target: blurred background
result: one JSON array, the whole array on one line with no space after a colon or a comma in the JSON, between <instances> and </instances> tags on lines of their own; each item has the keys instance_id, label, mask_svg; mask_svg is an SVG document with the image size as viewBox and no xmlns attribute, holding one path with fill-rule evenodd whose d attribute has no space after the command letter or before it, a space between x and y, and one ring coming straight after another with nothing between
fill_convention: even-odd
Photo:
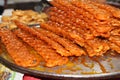
<instances>
[{"instance_id":1,"label":"blurred background","mask_svg":"<svg viewBox=\"0 0 120 80\"><path fill-rule=\"evenodd\" d=\"M41 5L40 1L46 1L44 0L0 0L0 15L3 13L4 9L17 9L28 10L26 9L39 10L40 9L40 5ZM94 0L92 1L104 2L109 4L120 8L120 0Z\"/></svg>"},{"instance_id":2,"label":"blurred background","mask_svg":"<svg viewBox=\"0 0 120 80\"><path fill-rule=\"evenodd\" d=\"M25 10L30 9L34 10L34 7L39 5L39 2L42 0L0 0L0 15L3 13L4 9L20 9Z\"/></svg>"}]
</instances>

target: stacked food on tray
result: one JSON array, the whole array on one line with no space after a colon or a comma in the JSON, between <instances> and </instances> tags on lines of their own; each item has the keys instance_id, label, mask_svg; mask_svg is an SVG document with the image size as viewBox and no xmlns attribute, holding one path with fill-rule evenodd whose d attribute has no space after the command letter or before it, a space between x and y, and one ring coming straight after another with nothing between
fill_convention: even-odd
<instances>
[{"instance_id":1,"label":"stacked food on tray","mask_svg":"<svg viewBox=\"0 0 120 80\"><path fill-rule=\"evenodd\" d=\"M13 15L9 17L3 17L3 22L1 23L0 34L1 40L8 52L12 59L17 65L25 67L30 67L37 66L40 64L40 60L39 56L43 58L45 62L47 67L51 67L58 66L66 64L69 60L69 57L74 56L87 56L91 57L98 56L104 56L105 53L110 50L115 51L119 54L120 52L120 9L111 6L106 4L95 2L88 0L53 0L50 2L52 5L46 13L38 13L30 10L26 11L17 10L13 12ZM34 24L40 24L39 28L34 26L30 26ZM36 52L30 50L29 46L36 51Z\"/></svg>"}]
</instances>

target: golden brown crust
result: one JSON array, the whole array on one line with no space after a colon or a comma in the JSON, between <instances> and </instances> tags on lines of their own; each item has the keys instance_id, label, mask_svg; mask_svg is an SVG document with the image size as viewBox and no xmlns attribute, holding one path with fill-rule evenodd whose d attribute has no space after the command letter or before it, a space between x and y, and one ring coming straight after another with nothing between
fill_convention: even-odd
<instances>
[{"instance_id":1,"label":"golden brown crust","mask_svg":"<svg viewBox=\"0 0 120 80\"><path fill-rule=\"evenodd\" d=\"M109 37L110 35L109 36L109 31L113 30L112 29L111 24L114 25L119 25L117 21L117 24L116 21L112 21L111 19L101 20L95 18L93 14L90 14L90 13L82 8L83 7L83 4L85 4L84 6L88 6L87 4L89 3L85 2L87 3L80 1L78 1L76 0L72 2L73 1L68 2L70 1L56 0L55 1L53 0L52 2L53 6L54 4L56 5L57 3L57 6L53 7L54 8L50 10L52 11L48 14L52 17L48 18L53 21L57 20L55 21L61 23L62 23L66 26L72 26L76 27L75 29L78 29L76 28L78 27L83 29L84 30L85 30L85 34L86 32L87 34L88 35L90 35L92 39L92 36L100 36ZM106 14L110 12L104 13L100 14L100 11L99 11L95 14L98 14L102 16L106 15L108 15ZM82 7L75 7L80 3L81 5L79 6L82 6ZM85 29L86 29L88 30L89 28L89 31L91 34L88 33L86 31ZM96 10L92 9L95 11L98 11ZM103 13L104 11L106 12L104 9ZM86 34L84 36L86 36L87 38ZM91 12L93 13L93 11ZM101 16L100 18L102 18ZM81 32L80 30L79 32ZM63 7L65 8L62 8Z\"/></svg>"},{"instance_id":2,"label":"golden brown crust","mask_svg":"<svg viewBox=\"0 0 120 80\"><path fill-rule=\"evenodd\" d=\"M80 35L75 32L71 32L71 30L67 27L66 27L62 26L64 27L56 25L56 23L50 22L48 23L50 24L42 23L40 24L42 28L49 30L57 34L67 38L73 41L81 46L85 45L84 44L84 38Z\"/></svg>"},{"instance_id":3,"label":"golden brown crust","mask_svg":"<svg viewBox=\"0 0 120 80\"><path fill-rule=\"evenodd\" d=\"M120 18L120 9L114 7L107 4L104 4L91 1L91 3L89 0L90 4L92 4L98 7L107 11L112 14L112 16L116 18Z\"/></svg>"},{"instance_id":4,"label":"golden brown crust","mask_svg":"<svg viewBox=\"0 0 120 80\"><path fill-rule=\"evenodd\" d=\"M5 46L8 52L11 57L15 62L17 65L24 67L32 67L38 65L39 65L40 61L38 57L33 54L30 53L27 48L23 43L19 41L17 37L8 29L2 28L0 28L0 35L1 39Z\"/></svg>"},{"instance_id":5,"label":"golden brown crust","mask_svg":"<svg viewBox=\"0 0 120 80\"><path fill-rule=\"evenodd\" d=\"M93 3L91 1L87 0L82 1L74 0L57 0L53 0L51 3L55 6L51 8L49 13L49 22L46 24L41 24L43 25L42 27L44 28L52 31L58 34L60 34L63 32L61 31L66 31L63 35L68 33L69 32L75 34L72 32L74 32L82 39L84 39L84 41L75 41L76 40L79 38L77 37L74 38L75 43L76 43L85 48L90 56L101 55L109 50L110 48L108 44L108 39L111 35L111 32L114 28L119 26L119 20L116 19L112 17L111 13L107 10L99 7L100 6L94 5L98 3L97 2ZM55 28L57 28L59 27L58 31L55 32L55 30L51 27L56 26ZM69 39L71 38L69 37L68 37ZM62 29L64 30L59 30ZM90 3L92 4L89 4ZM79 44L80 43L82 44Z\"/></svg>"},{"instance_id":6,"label":"golden brown crust","mask_svg":"<svg viewBox=\"0 0 120 80\"><path fill-rule=\"evenodd\" d=\"M63 57L61 56L54 50L48 45L41 40L33 36L26 32L19 29L20 30L16 30L14 33L19 37L25 42L35 49L38 53L40 55L41 55L46 62L46 66L49 67L53 67L58 65L62 65L67 63L68 59L67 57Z\"/></svg>"},{"instance_id":7,"label":"golden brown crust","mask_svg":"<svg viewBox=\"0 0 120 80\"><path fill-rule=\"evenodd\" d=\"M69 56L78 56L85 55L86 54L84 50L83 49L79 47L71 41L70 40L63 37L61 37L55 34L54 33L44 29L40 28L41 29L34 28L34 29L43 34L48 36L50 38L62 45L63 47L71 53ZM65 55L66 55L66 54L65 53Z\"/></svg>"},{"instance_id":8,"label":"golden brown crust","mask_svg":"<svg viewBox=\"0 0 120 80\"><path fill-rule=\"evenodd\" d=\"M120 9L115 8L105 4L94 2L90 0L52 0L51 2L52 6L47 13L48 15L48 21L44 23L40 23L40 28L30 28L29 26L25 25L18 20L19 21L14 21L15 23L20 29L15 31L15 35L16 33L21 39L32 47L43 57L46 62L46 66L51 67L59 65L62 65L67 63L68 59L66 56L78 56L87 55L91 57L96 56L101 56L109 50L113 50L119 53L120 53L120 28L120 17L119 12L120 14ZM16 15L20 15L22 14L18 14ZM47 53L49 54L44 54Z\"/></svg>"},{"instance_id":9,"label":"golden brown crust","mask_svg":"<svg viewBox=\"0 0 120 80\"><path fill-rule=\"evenodd\" d=\"M71 0L71 3L77 7L83 8L84 9L94 16L96 19L101 20L108 20L110 18L110 14L105 10L101 9L96 6L95 6L92 4L86 3L89 1L83 1L75 0Z\"/></svg>"},{"instance_id":10,"label":"golden brown crust","mask_svg":"<svg viewBox=\"0 0 120 80\"><path fill-rule=\"evenodd\" d=\"M109 42L109 45L111 49L119 53L120 53L120 46L116 45L115 43Z\"/></svg>"},{"instance_id":11,"label":"golden brown crust","mask_svg":"<svg viewBox=\"0 0 120 80\"><path fill-rule=\"evenodd\" d=\"M33 29L28 27L28 26L18 22L19 21L15 21L16 25L23 30L26 31L30 32L31 34L46 42L46 44L47 42L49 46L50 45L53 49L57 50L55 51L57 52L63 56L65 56L71 54L70 52L66 50L66 49L56 42L49 38L45 35L40 33ZM64 55L65 54L67 55Z\"/></svg>"},{"instance_id":12,"label":"golden brown crust","mask_svg":"<svg viewBox=\"0 0 120 80\"><path fill-rule=\"evenodd\" d=\"M111 41L109 42L112 42L118 45L119 47L120 45L120 36L114 35L115 36L110 36L109 40Z\"/></svg>"},{"instance_id":13,"label":"golden brown crust","mask_svg":"<svg viewBox=\"0 0 120 80\"><path fill-rule=\"evenodd\" d=\"M89 56L101 56L105 53L111 48L109 47L108 42L107 40L101 40L102 39L94 38L93 40L88 40L86 42L88 45L85 45L85 47L89 55ZM91 47L91 48L90 48ZM91 50L90 50L91 49Z\"/></svg>"}]
</instances>

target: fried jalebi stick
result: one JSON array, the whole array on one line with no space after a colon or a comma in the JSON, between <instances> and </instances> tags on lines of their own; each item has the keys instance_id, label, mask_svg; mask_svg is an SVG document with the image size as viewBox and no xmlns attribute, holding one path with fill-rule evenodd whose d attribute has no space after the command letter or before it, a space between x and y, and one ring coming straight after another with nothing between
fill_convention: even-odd
<instances>
[{"instance_id":1,"label":"fried jalebi stick","mask_svg":"<svg viewBox=\"0 0 120 80\"><path fill-rule=\"evenodd\" d=\"M87 25L84 27L85 23L84 22L83 26L79 24L78 26L78 24L74 24L74 26L71 22L70 24L71 20L70 22L65 21L66 18L64 19L63 20L61 16L61 18L57 16L51 16L50 19L51 21L56 22L61 24L63 29L66 27L68 27L69 32L71 29L72 34L73 32L73 31L77 33L81 34L85 37L83 38L90 39L91 39L95 36L90 33L92 33L90 29L89 31L87 28L85 28ZM82 20L80 23L82 24ZM94 30L94 32L95 32L95 31ZM97 32L96 31L96 33L97 33Z\"/></svg>"},{"instance_id":2,"label":"fried jalebi stick","mask_svg":"<svg viewBox=\"0 0 120 80\"><path fill-rule=\"evenodd\" d=\"M81 27L81 29L79 29L80 27L77 27L81 25L76 24L72 22L72 20L70 21L70 19L66 17L63 16L55 16L54 15L49 18L52 21L60 24L70 28L69 29L71 29L71 30L76 30L76 31L83 32L82 30L83 30L84 28ZM67 18L67 19L66 18ZM80 30L80 31L79 30Z\"/></svg>"},{"instance_id":3,"label":"fried jalebi stick","mask_svg":"<svg viewBox=\"0 0 120 80\"><path fill-rule=\"evenodd\" d=\"M118 8L116 8L107 4L105 4L94 2L90 1L92 2L88 1L91 2L88 4L92 4L99 7L100 8L105 10L111 13L114 17L119 18L120 18L120 9Z\"/></svg>"},{"instance_id":4,"label":"fried jalebi stick","mask_svg":"<svg viewBox=\"0 0 120 80\"><path fill-rule=\"evenodd\" d=\"M117 27L115 26L120 26L120 19L119 21L120 15L120 9L116 8L113 6L107 5L109 4L104 4L91 1L89 1L89 4L92 4L99 7L100 8L105 10L109 12L110 14L111 12L111 16L114 16L110 19L109 19L108 23L111 23L111 25ZM118 19L117 20L117 18L118 18Z\"/></svg>"},{"instance_id":5,"label":"fried jalebi stick","mask_svg":"<svg viewBox=\"0 0 120 80\"><path fill-rule=\"evenodd\" d=\"M56 21L57 19L56 23L57 21L64 24L65 22L67 26L68 25L70 24L71 26L71 24L75 26L76 25L78 25L74 22L76 21L71 17L70 16L72 15L67 15L66 13L62 13L58 12L60 13L56 12L52 12L54 13L52 15L51 13L49 19L51 20L55 20L51 17L57 17ZM58 16L58 14L59 14L59 15ZM69 16L69 17L68 18L68 16ZM67 25L67 23L68 23L68 24Z\"/></svg>"},{"instance_id":6,"label":"fried jalebi stick","mask_svg":"<svg viewBox=\"0 0 120 80\"><path fill-rule=\"evenodd\" d=\"M94 43L90 42L93 40L88 41L90 40L85 40L84 38L84 41L89 43L91 45L86 44L85 42L84 45L85 49L86 48L88 53L92 55L89 56L95 56L95 55L99 56L102 55L102 52L106 52L108 49L109 48L107 44L104 44L104 40L103 42L104 46L105 47L100 50L99 51L99 52L96 53L96 48L94 49L93 45L92 44L96 44L94 40ZM94 45L96 47L99 47L101 45ZM97 44L100 44L100 41L95 41L99 43ZM53 22L52 21L52 23L53 23ZM54 25L55 25L55 24L54 23ZM62 27L62 29L63 29L63 28ZM101 52L101 50L102 50L102 51ZM98 51L98 50L97 50L97 51Z\"/></svg>"},{"instance_id":7,"label":"fried jalebi stick","mask_svg":"<svg viewBox=\"0 0 120 80\"><path fill-rule=\"evenodd\" d=\"M62 6L59 4L53 1L49 2L55 7L58 7L56 8L60 9L64 11L67 11L68 9L66 7Z\"/></svg>"},{"instance_id":8,"label":"fried jalebi stick","mask_svg":"<svg viewBox=\"0 0 120 80\"><path fill-rule=\"evenodd\" d=\"M118 29L115 29L110 32L113 37L113 35L116 36L120 36L120 28L116 28Z\"/></svg>"},{"instance_id":9,"label":"fried jalebi stick","mask_svg":"<svg viewBox=\"0 0 120 80\"><path fill-rule=\"evenodd\" d=\"M98 36L109 37L109 33L108 32L112 29L111 26L102 25L94 21L95 20L90 20L85 17L82 15L74 14L76 13L72 12L74 15L68 13L71 13L71 11L66 12L64 11L58 10L55 8L53 8L53 12L50 12L49 15L50 15L49 19L53 21L57 22L61 24L65 24L63 25L70 27L68 28L72 28L79 31L77 32L80 32L81 34L85 34L85 35L87 39L86 32L88 36L89 34L88 38L89 40L91 35L91 39L94 34L94 36ZM88 33L88 28L89 30L89 32L93 34L93 35L92 35ZM81 33L82 32L81 30L84 30L84 33ZM97 23L97 25L95 24Z\"/></svg>"},{"instance_id":10,"label":"fried jalebi stick","mask_svg":"<svg viewBox=\"0 0 120 80\"><path fill-rule=\"evenodd\" d=\"M70 2L67 1L63 1L63 0L59 1L59 0L57 0L58 4L62 6L65 6L68 10L66 10L66 12L69 12L69 11L75 11L75 13L77 13L78 14L77 17L79 17L79 15L82 15L83 16L83 20L86 20L89 21L88 23L93 23L93 22L96 22L102 24L104 23L104 24L110 22L108 21L109 19L107 19L107 21L104 21L104 22L103 21L101 22L101 21L99 21L99 19L94 19L94 15L93 15L87 12L86 10L83 10L82 8L78 8L72 5L70 5L74 3L71 2L71 4L70 4ZM80 1L77 1L77 2L80 2ZM81 2L81 3L84 3L84 2ZM87 5L87 3L85 3ZM68 6L67 4L69 4ZM97 11L97 10L94 10ZM65 2L63 3L63 2ZM69 10L69 9L71 9ZM84 18L86 18L84 19ZM87 19L87 18L89 18ZM92 21L90 22L90 21ZM60 3L61 3L61 4ZM65 5L66 4L66 5ZM89 4L90 5L90 4ZM59 7L58 7L59 8ZM65 10L64 11L65 11ZM92 12L93 13L93 12ZM99 14L99 13L98 13ZM105 14L106 15L106 14ZM96 24L96 23L95 23Z\"/></svg>"},{"instance_id":11,"label":"fried jalebi stick","mask_svg":"<svg viewBox=\"0 0 120 80\"><path fill-rule=\"evenodd\" d=\"M64 11L66 10L59 9L56 7L52 7L50 10L50 12L54 12L52 13L56 12L60 14L63 14L67 17L72 18L70 17L75 17L76 16L77 17L78 16L76 12L72 10Z\"/></svg>"},{"instance_id":12,"label":"fried jalebi stick","mask_svg":"<svg viewBox=\"0 0 120 80\"><path fill-rule=\"evenodd\" d=\"M41 28L33 28L36 30L41 33L45 34L46 35L50 38L61 44L63 46L69 51L73 54L68 55L71 56L78 56L85 55L86 54L84 50L80 47L79 47L71 41L70 40L63 37L61 37L52 32L49 31Z\"/></svg>"},{"instance_id":13,"label":"fried jalebi stick","mask_svg":"<svg viewBox=\"0 0 120 80\"><path fill-rule=\"evenodd\" d=\"M84 39L81 35L77 34L75 33L77 32L71 32L71 30L67 27L62 27L57 25L53 22L49 22L49 24L43 23L40 24L42 28L49 30L57 34L67 38L74 41L76 43L80 45L80 46L84 46Z\"/></svg>"},{"instance_id":14,"label":"fried jalebi stick","mask_svg":"<svg viewBox=\"0 0 120 80\"><path fill-rule=\"evenodd\" d=\"M94 17L99 20L108 20L110 18L110 14L105 10L98 8L98 7L91 4L88 4L86 0L86 2L77 0L71 0L71 4L75 5L77 7L85 9L87 11L91 14L93 14Z\"/></svg>"},{"instance_id":15,"label":"fried jalebi stick","mask_svg":"<svg viewBox=\"0 0 120 80\"><path fill-rule=\"evenodd\" d=\"M85 47L86 51L87 49L88 54L92 54L89 56L93 56L98 55L100 56L100 54L96 54L94 50L93 51L93 47L90 47L93 45L89 45L85 42L90 40L85 40L85 38L83 43L82 41L78 41L81 43L82 42L82 44L85 44L81 47ZM53 32L54 31L55 33L59 34L63 34L62 33L58 33L59 31L57 29L57 32L55 31L54 30L54 28L56 29L55 25L52 21L51 23L52 25L50 26L47 24L48 25L44 24L45 25L42 24L41 28L42 26L47 29L52 31ZM55 27L52 29L51 27L53 26ZM80 45L78 42L74 42L76 43ZM66 31L63 35L66 36L64 34L66 34ZM74 38L77 39L77 38L78 37ZM45 27L45 26L46 26L47 27ZM62 29L63 29L63 28L62 27ZM61 31L60 30L60 32L61 32ZM69 39L70 39L70 38L69 37Z\"/></svg>"},{"instance_id":16,"label":"fried jalebi stick","mask_svg":"<svg viewBox=\"0 0 120 80\"><path fill-rule=\"evenodd\" d=\"M38 32L32 28L28 27L28 26L21 23L17 21L15 21L16 25L21 29L30 33L35 36L39 38L47 43L49 44L47 45L50 45L53 49L57 50L55 51L57 52L61 55L64 56L68 56L66 55L72 54L64 48L59 44L51 39L50 39L45 35L42 34Z\"/></svg>"},{"instance_id":17,"label":"fried jalebi stick","mask_svg":"<svg viewBox=\"0 0 120 80\"><path fill-rule=\"evenodd\" d=\"M85 47L90 57L91 56L101 56L109 50L110 48L108 44L108 41L107 40L103 40L95 38L92 40L88 40L85 42L89 45L85 45Z\"/></svg>"},{"instance_id":18,"label":"fried jalebi stick","mask_svg":"<svg viewBox=\"0 0 120 80\"><path fill-rule=\"evenodd\" d=\"M82 19L87 18L89 16L89 18L92 18L92 15L90 17L88 13L86 13L85 11L82 11L82 9L81 10L76 10L76 11L80 11L76 13L74 9L71 9L69 10L69 8L64 7L64 9L62 8L63 6L62 5L58 4L53 1L53 2L51 2L53 5L56 4L60 6L57 6L52 8L52 11L51 12L53 11L54 14L57 10L59 11L62 10L64 13L63 13L65 15L66 14L66 16L69 16L69 17L75 17L78 18L79 16L81 17ZM75 22L76 21L76 19L74 20L74 19L71 21L72 22L72 21ZM81 14L83 17L80 16ZM58 10L58 9L60 9L60 10ZM57 8L59 8L57 9ZM90 21L89 19L88 19ZM57 7L57 8L56 7ZM66 14L67 13L67 14ZM58 16L58 15L57 15ZM87 16L87 17L86 16ZM69 19L68 19L69 20ZM78 22L79 23L79 22Z\"/></svg>"},{"instance_id":19,"label":"fried jalebi stick","mask_svg":"<svg viewBox=\"0 0 120 80\"><path fill-rule=\"evenodd\" d=\"M14 33L19 37L25 42L35 49L38 53L39 54L42 56L46 63L46 66L49 67L54 67L54 66L66 64L68 62L68 58L67 57L63 57L61 56L56 52L54 51L56 50L54 50L49 46L41 40L33 36L26 32L19 29L17 31L16 29Z\"/></svg>"},{"instance_id":20,"label":"fried jalebi stick","mask_svg":"<svg viewBox=\"0 0 120 80\"><path fill-rule=\"evenodd\" d=\"M80 12L80 9L79 8L85 9L87 11L91 14L93 14L96 19L101 20L106 20L110 18L110 17L109 13L104 10L101 9L96 6L95 6L91 4L86 4L85 2L76 0L66 1L68 0L52 0L55 2L62 5L63 6L67 7L69 10L69 8L77 11ZM72 4L72 5L71 6L71 4ZM77 9L77 7L78 7L78 8Z\"/></svg>"},{"instance_id":21,"label":"fried jalebi stick","mask_svg":"<svg viewBox=\"0 0 120 80\"><path fill-rule=\"evenodd\" d=\"M114 43L119 46L120 46L120 36L114 35L115 36L110 36L109 41Z\"/></svg>"},{"instance_id":22,"label":"fried jalebi stick","mask_svg":"<svg viewBox=\"0 0 120 80\"><path fill-rule=\"evenodd\" d=\"M100 21L96 19L93 18L95 17L91 14L90 14L81 8L80 9L76 7L73 6L72 8L71 3L69 6L68 5L64 5L64 10L63 8L60 7L63 7L62 5L53 1L52 2L53 5L56 4L60 6L56 6L57 8L62 10L65 11L65 12L70 14L70 12L68 11L70 11L74 12L75 10L75 13L79 14L77 16L81 15L85 17L81 18L83 19L88 21L88 23L91 23L95 25L97 24L95 23L100 23L98 24L97 25L96 27L98 27L99 24L101 24L101 25L109 23L109 22L113 20L108 19L105 21ZM69 7L66 7L66 10L65 7L66 6L67 6ZM89 2L89 1L88 0L88 2ZM67 3L66 2L66 4L67 4ZM71 14L72 14L72 13L71 12ZM84 18L85 18L86 19L84 19ZM88 19L87 20L87 18L88 18ZM118 23L117 22L117 24L118 24ZM92 26L93 26L94 25L92 25ZM106 28L106 27L105 26L105 28ZM99 31L99 30L98 29L98 31Z\"/></svg>"},{"instance_id":23,"label":"fried jalebi stick","mask_svg":"<svg viewBox=\"0 0 120 80\"><path fill-rule=\"evenodd\" d=\"M80 19L80 18L79 19L77 15L72 15L72 13L74 14L75 12L72 12L72 11L66 13L65 11L58 10L56 8L53 8L54 10L48 14L50 15L49 19L54 22L56 22L66 26L69 27L69 30L71 28L72 30L77 30L78 32L80 32L82 35L83 33L81 33L81 32L83 32L82 30L87 28L85 28L86 21L85 23L83 19ZM85 34L86 32L84 32ZM84 18L84 17L81 17ZM72 13L71 12L72 12ZM71 13L71 14L70 13ZM76 16L76 17L75 16Z\"/></svg>"},{"instance_id":24,"label":"fried jalebi stick","mask_svg":"<svg viewBox=\"0 0 120 80\"><path fill-rule=\"evenodd\" d=\"M98 28L97 26L95 27L94 27L97 32L102 33L106 33L111 31L112 30L112 26L110 25L98 25Z\"/></svg>"},{"instance_id":25,"label":"fried jalebi stick","mask_svg":"<svg viewBox=\"0 0 120 80\"><path fill-rule=\"evenodd\" d=\"M116 45L115 43L109 42L109 45L111 49L117 51L115 52L120 53L120 46Z\"/></svg>"},{"instance_id":26,"label":"fried jalebi stick","mask_svg":"<svg viewBox=\"0 0 120 80\"><path fill-rule=\"evenodd\" d=\"M112 29L111 26L102 25L96 26L93 25L94 21L93 22L89 22L89 20L84 20L83 18L85 17L81 18L79 16L77 17L72 17L72 15L70 19L70 17L66 17L70 14L67 15L67 13L62 12L55 10L53 10L55 11L51 13L49 19L54 22L57 22L68 27L70 27L68 28L76 31L83 35L85 35L83 36L87 39L92 39L97 36L109 37L110 36L109 31Z\"/></svg>"},{"instance_id":27,"label":"fried jalebi stick","mask_svg":"<svg viewBox=\"0 0 120 80\"><path fill-rule=\"evenodd\" d=\"M29 52L27 48L23 43L19 41L17 37L8 29L4 28L5 29L1 28L0 29L0 35L1 39L5 46L8 52L8 53L11 57L14 62L18 65L24 67L31 67L36 66L40 63L40 59L39 59L38 55L33 54Z\"/></svg>"},{"instance_id":28,"label":"fried jalebi stick","mask_svg":"<svg viewBox=\"0 0 120 80\"><path fill-rule=\"evenodd\" d=\"M110 19L112 20L107 23L111 24L112 27L119 27L120 25L120 20L118 19Z\"/></svg>"},{"instance_id":29,"label":"fried jalebi stick","mask_svg":"<svg viewBox=\"0 0 120 80\"><path fill-rule=\"evenodd\" d=\"M74 22L77 23L78 22L78 25L80 21L78 21L78 19L80 20L82 18L82 19L85 18L84 16L76 13L75 11L72 10L66 11L65 10L62 10L55 7L52 7L49 12L48 15L53 16L54 15L54 16L63 16L63 17L66 17L67 21L70 21L74 23ZM79 16L81 17L79 18ZM58 14L60 14L58 15ZM71 20L72 20L72 21Z\"/></svg>"},{"instance_id":30,"label":"fried jalebi stick","mask_svg":"<svg viewBox=\"0 0 120 80\"><path fill-rule=\"evenodd\" d=\"M83 25L82 26L79 26L81 23L85 21L83 19L84 17L81 15L81 18L79 18L79 15L74 12L74 11L68 11L68 12L65 12L65 11L60 10L54 7L53 8L50 8L55 10L52 10L49 12L49 15L51 20L51 17L58 17L59 19L62 19L62 21L65 21L66 23L65 25L69 25L69 24L71 25L71 24L77 27L78 26L82 28ZM83 18L81 19L81 18ZM67 24L67 23L69 23ZM77 26L76 25L77 25Z\"/></svg>"},{"instance_id":31,"label":"fried jalebi stick","mask_svg":"<svg viewBox=\"0 0 120 80\"><path fill-rule=\"evenodd\" d=\"M58 3L55 1L51 1L50 3L54 6L61 10L65 11L66 12L71 11L75 11L77 14L82 15L85 17L89 18L90 19L94 19L94 18L91 14L87 14L89 13L87 12L83 9L82 8L78 8L70 4L71 5L66 4L68 5L62 5Z\"/></svg>"},{"instance_id":32,"label":"fried jalebi stick","mask_svg":"<svg viewBox=\"0 0 120 80\"><path fill-rule=\"evenodd\" d=\"M93 22L90 22L90 20L88 20L86 21L86 19L84 19L90 26L93 26L93 27L97 32L99 32L99 33L105 33L111 30L111 26L110 25L106 25L106 23L108 23L108 20L110 21L109 19L107 19L107 16L105 17L105 15L107 15L108 12L105 14L105 13L100 14L102 12L98 10L95 10L95 11L98 11L98 13L97 13L98 15L96 15L96 16L104 19L103 17L105 17L107 21L104 21L104 25L103 22L100 22L96 20L96 21L92 20L91 21L93 21ZM75 4L76 6L80 6L80 4L79 3L81 3L81 4L85 2L80 2L80 1L73 0L72 4ZM102 14L104 14L104 16L102 17ZM88 4L85 4L88 5ZM94 13L94 12L91 12ZM108 14L110 16L110 15ZM99 15L101 15L99 16ZM95 24L94 23L95 22ZM75 2L74 1L75 1ZM90 5L90 4L89 4ZM91 9L91 8L90 8ZM94 16L94 15L93 15ZM97 21L97 22L96 21ZM97 24L97 25L96 25ZM98 26L99 25L99 26Z\"/></svg>"}]
</instances>

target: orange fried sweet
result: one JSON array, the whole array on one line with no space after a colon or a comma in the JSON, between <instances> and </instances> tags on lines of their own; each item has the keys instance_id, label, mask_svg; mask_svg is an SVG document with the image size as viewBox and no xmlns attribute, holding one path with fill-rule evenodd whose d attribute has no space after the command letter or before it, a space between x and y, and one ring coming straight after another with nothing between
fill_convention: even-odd
<instances>
[{"instance_id":1,"label":"orange fried sweet","mask_svg":"<svg viewBox=\"0 0 120 80\"><path fill-rule=\"evenodd\" d=\"M19 29L17 30L16 30L13 32L25 42L32 47L38 52L38 54L42 56L46 63L46 66L49 67L54 67L54 66L66 64L68 62L68 58L67 57L63 57L61 56L54 50L48 45L43 41L31 35L27 32L23 31Z\"/></svg>"},{"instance_id":2,"label":"orange fried sweet","mask_svg":"<svg viewBox=\"0 0 120 80\"><path fill-rule=\"evenodd\" d=\"M9 29L5 28L0 28L0 35L2 42L5 46L7 50L9 55L10 55L13 61L18 65L24 67L31 67L39 65L40 61L39 57L37 55L31 54L25 45L20 41L18 39Z\"/></svg>"}]
</instances>

